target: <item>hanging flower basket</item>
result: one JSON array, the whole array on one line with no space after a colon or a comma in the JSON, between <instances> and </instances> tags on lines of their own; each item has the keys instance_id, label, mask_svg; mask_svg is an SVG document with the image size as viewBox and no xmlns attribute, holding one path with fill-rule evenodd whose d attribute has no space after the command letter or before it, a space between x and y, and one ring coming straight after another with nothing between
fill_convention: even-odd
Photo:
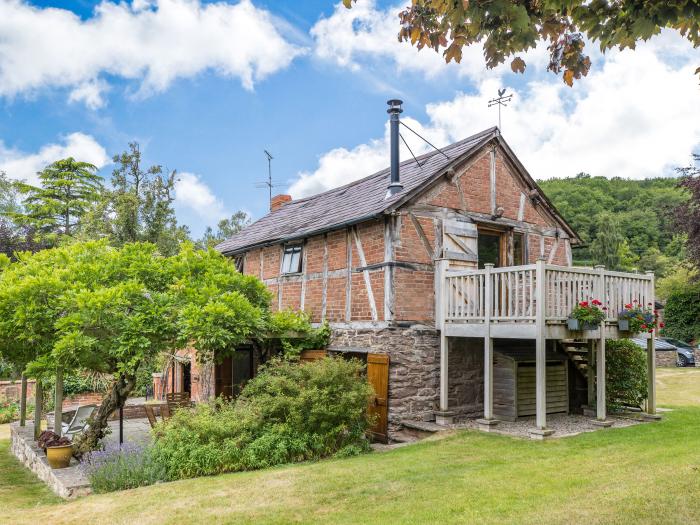
<instances>
[{"instance_id":1,"label":"hanging flower basket","mask_svg":"<svg viewBox=\"0 0 700 525\"><path fill-rule=\"evenodd\" d=\"M645 307L635 299L632 303L626 304L622 310L618 314L618 330L632 334L643 332L652 333L656 327L663 328L663 323L658 323L658 316L657 311L653 309L652 302Z\"/></svg>"},{"instance_id":2,"label":"hanging flower basket","mask_svg":"<svg viewBox=\"0 0 700 525\"><path fill-rule=\"evenodd\" d=\"M578 304L571 313L567 321L567 325L568 329L574 331L593 330L597 329L604 320L606 316L606 307L602 307L602 303L596 299L589 301L583 301Z\"/></svg>"}]
</instances>

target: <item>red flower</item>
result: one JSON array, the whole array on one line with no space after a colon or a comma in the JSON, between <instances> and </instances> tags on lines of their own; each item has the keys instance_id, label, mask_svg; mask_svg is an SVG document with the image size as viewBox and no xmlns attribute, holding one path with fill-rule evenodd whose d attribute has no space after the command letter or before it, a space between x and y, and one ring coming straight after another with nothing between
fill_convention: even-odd
<instances>
[{"instance_id":1,"label":"red flower","mask_svg":"<svg viewBox=\"0 0 700 525\"><path fill-rule=\"evenodd\" d=\"M644 323L641 327L641 329L645 330L647 329L647 325L645 324Z\"/></svg>"},{"instance_id":2,"label":"red flower","mask_svg":"<svg viewBox=\"0 0 700 525\"><path fill-rule=\"evenodd\" d=\"M602 307L603 312L604 311L607 311L608 308L606 307Z\"/></svg>"},{"instance_id":3,"label":"red flower","mask_svg":"<svg viewBox=\"0 0 700 525\"><path fill-rule=\"evenodd\" d=\"M631 309L632 307L632 305L630 304L625 304L625 308L627 309Z\"/></svg>"},{"instance_id":4,"label":"red flower","mask_svg":"<svg viewBox=\"0 0 700 525\"><path fill-rule=\"evenodd\" d=\"M648 306L652 306L652 303L650 302L649 301Z\"/></svg>"},{"instance_id":5,"label":"red flower","mask_svg":"<svg viewBox=\"0 0 700 525\"><path fill-rule=\"evenodd\" d=\"M662 328L666 327L665 326L665 323L661 322L660 324L659 322L659 327Z\"/></svg>"},{"instance_id":6,"label":"red flower","mask_svg":"<svg viewBox=\"0 0 700 525\"><path fill-rule=\"evenodd\" d=\"M588 306L588 302L587 301L583 301L579 303L579 306L583 307L587 307Z\"/></svg>"},{"instance_id":7,"label":"red flower","mask_svg":"<svg viewBox=\"0 0 700 525\"><path fill-rule=\"evenodd\" d=\"M596 306L600 306L602 304L599 300L595 299L593 301L592 299L592 304Z\"/></svg>"}]
</instances>

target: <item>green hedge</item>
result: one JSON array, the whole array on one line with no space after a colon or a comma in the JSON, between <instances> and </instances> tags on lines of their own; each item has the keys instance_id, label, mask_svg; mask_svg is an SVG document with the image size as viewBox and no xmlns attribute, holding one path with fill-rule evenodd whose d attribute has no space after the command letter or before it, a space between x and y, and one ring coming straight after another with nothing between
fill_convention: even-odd
<instances>
[{"instance_id":1,"label":"green hedge","mask_svg":"<svg viewBox=\"0 0 700 525\"><path fill-rule=\"evenodd\" d=\"M628 339L620 340L607 340L606 345L606 398L608 409L618 409L624 406L632 406L641 407L648 394L646 352L636 344Z\"/></svg>"}]
</instances>

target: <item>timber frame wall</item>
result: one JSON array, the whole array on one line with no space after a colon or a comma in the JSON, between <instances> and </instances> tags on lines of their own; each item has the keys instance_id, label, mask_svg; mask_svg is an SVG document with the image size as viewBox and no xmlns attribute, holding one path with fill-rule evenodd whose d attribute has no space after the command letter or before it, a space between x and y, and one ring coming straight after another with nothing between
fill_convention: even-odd
<instances>
[{"instance_id":1,"label":"timber frame wall","mask_svg":"<svg viewBox=\"0 0 700 525\"><path fill-rule=\"evenodd\" d=\"M513 234L523 234L526 261L531 262L544 255L551 264L571 265L570 239L554 215L537 200L515 167L497 146L489 144L463 165L436 181L423 192L391 214L300 240L303 246L301 273L282 275L281 269L284 244L276 244L252 249L236 255L243 258L243 273L259 277L273 294L272 309L301 309L310 313L314 322L326 320L335 325L378 327L393 324L415 323L433 325L435 319L436 261L442 259L446 249L446 226L455 219L480 227L497 228L503 233L508 264L513 264ZM475 267L477 254L473 245L471 264ZM500 207L503 215L494 221L493 216Z\"/></svg>"}]
</instances>

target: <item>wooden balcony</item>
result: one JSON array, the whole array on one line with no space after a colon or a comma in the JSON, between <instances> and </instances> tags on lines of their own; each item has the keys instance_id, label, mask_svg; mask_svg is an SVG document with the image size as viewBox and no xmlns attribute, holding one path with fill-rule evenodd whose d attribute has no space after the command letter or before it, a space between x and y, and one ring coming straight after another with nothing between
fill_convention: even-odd
<instances>
[{"instance_id":1,"label":"wooden balcony","mask_svg":"<svg viewBox=\"0 0 700 525\"><path fill-rule=\"evenodd\" d=\"M606 425L605 346L606 339L617 339L629 335L618 331L618 313L628 304L636 301L644 306L654 303L654 275L607 271L602 267L591 268L555 266L538 259L536 264L498 268L489 265L483 270L449 270L449 260L440 260L436 274L436 324L440 332L440 409L436 414L436 421L448 422L450 412L448 402L449 380L448 364L449 338L459 337L484 338L484 418L479 422L489 428L496 422L493 416L493 357L494 339L531 339L535 341L536 406L536 427L530 435L544 437L551 433L546 427L546 351L548 340L586 339L595 353L594 379L589 379L589 399L595 399L596 417L599 424ZM570 331L566 322L578 302L598 300L606 307L607 317L598 329L585 331ZM647 341L648 397L646 405L651 418L655 413L655 339L648 334L641 334Z\"/></svg>"},{"instance_id":2,"label":"wooden balcony","mask_svg":"<svg viewBox=\"0 0 700 525\"><path fill-rule=\"evenodd\" d=\"M442 287L436 310L438 314L438 328L445 330L447 336L466 337L522 338L535 340L538 328L543 330L545 339L564 339L570 337L585 339L597 339L604 335L608 340L622 337L617 328L618 314L625 304L637 301L643 305L654 302L653 273L640 274L608 271L603 268L569 267L549 265L540 260L537 264L498 268L488 267L482 270L452 271L444 268ZM567 319L578 302L598 299L608 308L603 335L600 330L572 332L567 329ZM538 310L538 303L543 304L542 310Z\"/></svg>"}]
</instances>

